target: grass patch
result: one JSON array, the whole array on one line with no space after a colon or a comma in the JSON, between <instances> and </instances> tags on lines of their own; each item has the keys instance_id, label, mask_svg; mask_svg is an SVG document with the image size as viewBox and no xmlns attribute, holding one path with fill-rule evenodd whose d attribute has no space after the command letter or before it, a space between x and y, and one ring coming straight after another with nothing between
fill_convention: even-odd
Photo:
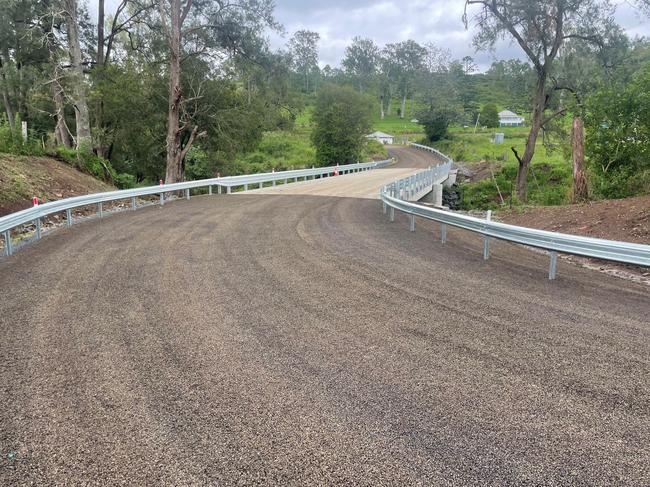
<instances>
[{"instance_id":1,"label":"grass patch","mask_svg":"<svg viewBox=\"0 0 650 487\"><path fill-rule=\"evenodd\" d=\"M313 106L309 106L296 117L295 129L269 132L264 134L256 151L241 155L228 170L228 174L238 174L255 173L306 168L317 166L314 147L311 142ZM368 161L388 158L388 153L384 145L375 141L369 141L363 151L360 162L368 162Z\"/></svg>"},{"instance_id":2,"label":"grass patch","mask_svg":"<svg viewBox=\"0 0 650 487\"><path fill-rule=\"evenodd\" d=\"M486 130L478 129L475 133L473 128L451 127L450 138L430 144L456 161L462 162L472 169L482 168L483 179L477 182L461 185L461 207L466 210L475 209L496 209L506 205L522 206L513 194L518 166L519 165L510 148L515 147L519 154L523 154L529 128L525 127L502 128ZM539 139L528 177L528 204L545 206L566 204L569 202L572 179L572 170L571 165L559 150L549 152ZM495 133L505 133L505 142L496 146L492 141Z\"/></svg>"}]
</instances>

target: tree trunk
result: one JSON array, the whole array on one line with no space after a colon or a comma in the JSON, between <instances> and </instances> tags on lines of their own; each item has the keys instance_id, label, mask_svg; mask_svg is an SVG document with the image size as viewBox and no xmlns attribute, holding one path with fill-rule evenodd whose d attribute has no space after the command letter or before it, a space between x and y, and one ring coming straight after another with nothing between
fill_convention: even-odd
<instances>
[{"instance_id":1,"label":"tree trunk","mask_svg":"<svg viewBox=\"0 0 650 487\"><path fill-rule=\"evenodd\" d=\"M67 33L71 63L71 72L70 79L72 86L75 113L76 127L76 146L77 150L91 150L91 137L89 115L86 90L82 62L82 55L80 46L78 25L77 4L77 0L66 0L66 12L68 16L67 29Z\"/></svg>"},{"instance_id":2,"label":"tree trunk","mask_svg":"<svg viewBox=\"0 0 650 487\"><path fill-rule=\"evenodd\" d=\"M575 203L588 199L588 188L585 168L584 145L584 127L582 118L578 116L574 116L572 130L572 148L573 170L573 188L572 201Z\"/></svg>"},{"instance_id":3,"label":"tree trunk","mask_svg":"<svg viewBox=\"0 0 650 487\"><path fill-rule=\"evenodd\" d=\"M98 28L97 51L97 57L96 61L98 66L103 66L104 62L104 51L105 37L104 33L105 13L105 7L104 9L105 0L98 0Z\"/></svg>"},{"instance_id":4,"label":"tree trunk","mask_svg":"<svg viewBox=\"0 0 650 487\"><path fill-rule=\"evenodd\" d=\"M387 95L386 104L386 114L389 116L393 115L392 114L392 94L390 90Z\"/></svg>"},{"instance_id":5,"label":"tree trunk","mask_svg":"<svg viewBox=\"0 0 650 487\"><path fill-rule=\"evenodd\" d=\"M542 119L546 105L546 94L545 87L546 75L544 74L538 78L531 121L531 129L526 144L523 156L519 157L515 154L518 160L519 164L516 183L516 193L521 202L527 202L527 177L531 161L534 155L537 140L542 124Z\"/></svg>"},{"instance_id":6,"label":"tree trunk","mask_svg":"<svg viewBox=\"0 0 650 487\"><path fill-rule=\"evenodd\" d=\"M384 120L385 116L384 105L384 98L383 94L380 98L380 116L381 120Z\"/></svg>"},{"instance_id":7,"label":"tree trunk","mask_svg":"<svg viewBox=\"0 0 650 487\"><path fill-rule=\"evenodd\" d=\"M56 122L55 129L55 135L57 142L57 144L65 146L67 148L71 148L73 144L71 134L65 120L65 102L63 89L59 81L59 76L57 64L55 62L54 77L52 84L53 99L55 106L55 118Z\"/></svg>"},{"instance_id":8,"label":"tree trunk","mask_svg":"<svg viewBox=\"0 0 650 487\"><path fill-rule=\"evenodd\" d=\"M166 141L167 147L167 154L165 184L173 183L182 181L184 177L181 155L180 105L182 100L182 94L180 82L181 31L181 9L180 0L171 0L170 5L171 9L168 41L170 49L168 117L168 128Z\"/></svg>"},{"instance_id":9,"label":"tree trunk","mask_svg":"<svg viewBox=\"0 0 650 487\"><path fill-rule=\"evenodd\" d=\"M15 126L15 114L11 104L7 82L5 70L5 66L6 60L0 57L0 67L1 85L3 100L8 121L10 127L10 131L13 133Z\"/></svg>"},{"instance_id":10,"label":"tree trunk","mask_svg":"<svg viewBox=\"0 0 650 487\"><path fill-rule=\"evenodd\" d=\"M405 118L405 114L407 98L406 91L405 91L403 95L401 107L400 118L404 119Z\"/></svg>"},{"instance_id":11,"label":"tree trunk","mask_svg":"<svg viewBox=\"0 0 650 487\"><path fill-rule=\"evenodd\" d=\"M100 76L103 76L103 71L105 63L105 33L104 29L105 19L105 0L98 0L98 16L97 39L97 48L96 65L95 69L100 71ZM96 105L95 122L96 133L95 142L95 153L100 157L105 158L106 148L105 134L103 120L103 100L101 96Z\"/></svg>"}]
</instances>

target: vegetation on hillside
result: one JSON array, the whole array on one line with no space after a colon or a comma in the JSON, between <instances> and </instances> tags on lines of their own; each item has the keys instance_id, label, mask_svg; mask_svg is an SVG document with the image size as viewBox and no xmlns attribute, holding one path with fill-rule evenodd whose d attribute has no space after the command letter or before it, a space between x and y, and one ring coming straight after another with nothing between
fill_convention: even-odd
<instances>
[{"instance_id":1,"label":"vegetation on hillside","mask_svg":"<svg viewBox=\"0 0 650 487\"><path fill-rule=\"evenodd\" d=\"M470 56L455 60L447 49L411 39L381 46L370 39L354 37L338 67L319 65L319 34L304 30L292 33L284 49L272 50L263 36L265 29L281 29L273 17L273 4L268 0L244 0L213 18L215 2L123 1L123 9L105 16L103 1L92 16L75 1L6 0L0 34L5 49L0 52L0 92L4 113L0 128L0 150L17 154L49 154L121 187L174 180L299 167L385 156L385 147L363 143L362 137L373 128L396 135L398 141L428 138L457 159L471 164L486 160L493 163L494 181L508 187L515 160L531 203L565 202L583 152L592 197L626 196L649 190L644 92L648 92L643 72L650 60L650 44L644 39L632 40L614 23L604 0L518 2L507 0L493 7L482 1L476 9L485 21L476 28L478 48L490 46L498 37L510 37L516 41L528 60L498 60L482 73ZM526 117L528 128L507 134L502 154L485 157L492 149L487 134L473 139L473 127L496 126L495 112L508 108ZM316 102L333 89L347 93L346 109L333 114L333 106ZM468 190L466 201L498 201L487 187ZM499 20L499 7L517 11L518 25ZM372 106L371 125L356 113L369 99ZM527 29L528 36L517 35L523 27L548 24L548 29ZM27 141L21 134L23 120L29 128ZM336 118L338 130L322 128ZM586 138L577 129L585 120ZM177 17L179 5L185 5L184 15ZM544 189L546 179L553 189Z\"/></svg>"}]
</instances>

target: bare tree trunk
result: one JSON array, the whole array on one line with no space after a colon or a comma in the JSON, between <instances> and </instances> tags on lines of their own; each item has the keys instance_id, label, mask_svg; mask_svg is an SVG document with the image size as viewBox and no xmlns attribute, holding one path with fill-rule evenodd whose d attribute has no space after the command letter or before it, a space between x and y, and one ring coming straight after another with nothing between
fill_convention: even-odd
<instances>
[{"instance_id":1,"label":"bare tree trunk","mask_svg":"<svg viewBox=\"0 0 650 487\"><path fill-rule=\"evenodd\" d=\"M584 127L582 118L578 116L574 116L572 130L572 148L573 170L573 190L572 199L574 203L588 199L588 188L585 168L584 145Z\"/></svg>"},{"instance_id":2,"label":"bare tree trunk","mask_svg":"<svg viewBox=\"0 0 650 487\"><path fill-rule=\"evenodd\" d=\"M104 51L105 37L104 33L105 15L105 7L104 9L105 0L98 0L98 28L97 51L97 57L96 61L98 66L103 66L104 62Z\"/></svg>"},{"instance_id":3,"label":"bare tree trunk","mask_svg":"<svg viewBox=\"0 0 650 487\"><path fill-rule=\"evenodd\" d=\"M385 116L384 105L384 95L380 96L380 116L381 120L384 120Z\"/></svg>"},{"instance_id":4,"label":"bare tree trunk","mask_svg":"<svg viewBox=\"0 0 650 487\"><path fill-rule=\"evenodd\" d=\"M3 100L7 117L10 127L11 132L13 133L15 126L15 114L12 107L8 89L6 76L5 69L5 65L6 61L0 56L0 67L1 85Z\"/></svg>"},{"instance_id":5,"label":"bare tree trunk","mask_svg":"<svg viewBox=\"0 0 650 487\"><path fill-rule=\"evenodd\" d=\"M513 148L515 155L518 160L519 164L516 182L516 192L519 199L523 202L527 201L527 177L531 161L534 155L537 140L542 124L542 119L546 105L546 93L545 89L546 75L543 75L538 79L531 121L531 129L526 144L523 156L519 157L517 153Z\"/></svg>"},{"instance_id":6,"label":"bare tree trunk","mask_svg":"<svg viewBox=\"0 0 650 487\"><path fill-rule=\"evenodd\" d=\"M91 146L91 137L88 104L82 63L82 55L80 46L78 25L77 4L77 0L65 0L66 12L68 17L67 26L67 33L71 63L71 74L70 78L72 85L76 124L76 146L77 150L90 150Z\"/></svg>"},{"instance_id":7,"label":"bare tree trunk","mask_svg":"<svg viewBox=\"0 0 650 487\"><path fill-rule=\"evenodd\" d=\"M407 99L406 90L403 95L401 106L400 118L404 119L405 117L406 103Z\"/></svg>"},{"instance_id":8,"label":"bare tree trunk","mask_svg":"<svg viewBox=\"0 0 650 487\"><path fill-rule=\"evenodd\" d=\"M52 84L53 99L55 106L55 118L56 122L55 129L55 136L58 144L70 148L72 147L73 143L71 134L65 120L65 107L64 92L59 80L58 64L55 62L54 77Z\"/></svg>"},{"instance_id":9,"label":"bare tree trunk","mask_svg":"<svg viewBox=\"0 0 650 487\"><path fill-rule=\"evenodd\" d=\"M105 0L98 0L98 16L96 69L103 70L105 62L105 33L104 29L105 19ZM98 156L104 158L106 151L105 137L103 119L103 99L99 98L96 106L95 121L96 132L95 143L95 151ZM103 75L101 71L99 72Z\"/></svg>"},{"instance_id":10,"label":"bare tree trunk","mask_svg":"<svg viewBox=\"0 0 650 487\"><path fill-rule=\"evenodd\" d=\"M181 7L180 0L170 0L170 20L168 40L170 49L168 117L168 128L166 141L167 145L167 154L165 183L181 182L184 177L181 156L180 106L182 99L182 94L180 82L181 31Z\"/></svg>"},{"instance_id":11,"label":"bare tree trunk","mask_svg":"<svg viewBox=\"0 0 650 487\"><path fill-rule=\"evenodd\" d=\"M388 116L392 115L392 92L389 90L387 97L386 104L387 102L386 113Z\"/></svg>"}]
</instances>

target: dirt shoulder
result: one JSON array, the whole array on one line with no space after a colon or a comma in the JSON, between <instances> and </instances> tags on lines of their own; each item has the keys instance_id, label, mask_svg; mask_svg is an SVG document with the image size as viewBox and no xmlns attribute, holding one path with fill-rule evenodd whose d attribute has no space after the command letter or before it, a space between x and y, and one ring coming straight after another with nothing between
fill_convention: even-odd
<instances>
[{"instance_id":1,"label":"dirt shoulder","mask_svg":"<svg viewBox=\"0 0 650 487\"><path fill-rule=\"evenodd\" d=\"M529 208L522 211L500 211L497 217L500 221L517 225L557 232L645 244L650 244L650 195L626 199L595 201L582 204L552 207ZM609 274L650 284L650 269L573 256L566 256L566 259L586 267L593 268Z\"/></svg>"},{"instance_id":2,"label":"dirt shoulder","mask_svg":"<svg viewBox=\"0 0 650 487\"><path fill-rule=\"evenodd\" d=\"M67 164L51 158L44 157L19 156L8 154L0 154L0 216L31 207L33 197L38 196L39 200L43 202L92 193L113 190L113 187L73 168Z\"/></svg>"},{"instance_id":3,"label":"dirt shoulder","mask_svg":"<svg viewBox=\"0 0 650 487\"><path fill-rule=\"evenodd\" d=\"M508 211L499 213L499 219L504 222L546 230L637 243L650 244L650 195L625 199L596 201L582 204L552 207L529 208L523 211Z\"/></svg>"}]
</instances>

